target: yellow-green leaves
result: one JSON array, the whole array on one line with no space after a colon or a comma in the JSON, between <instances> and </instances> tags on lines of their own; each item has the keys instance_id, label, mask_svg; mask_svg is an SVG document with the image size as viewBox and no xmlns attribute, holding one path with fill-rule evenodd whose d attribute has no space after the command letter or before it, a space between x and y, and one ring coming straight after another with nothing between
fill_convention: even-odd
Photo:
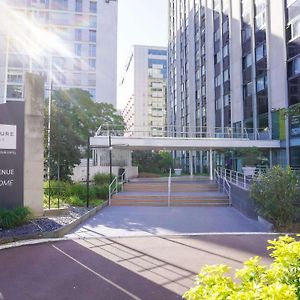
<instances>
[{"instance_id":1,"label":"yellow-green leaves","mask_svg":"<svg viewBox=\"0 0 300 300\"><path fill-rule=\"evenodd\" d=\"M236 281L229 277L230 267L223 265L219 265L205 266L196 278L195 286L184 294L182 297L188 300L204 300L202 299L216 300L300 300L300 242L289 236L283 236L276 240L269 241L270 245L268 249L274 250L270 256L274 258L274 262L268 267L260 265L261 257L254 257L245 262L243 268L235 271Z\"/></svg>"}]
</instances>

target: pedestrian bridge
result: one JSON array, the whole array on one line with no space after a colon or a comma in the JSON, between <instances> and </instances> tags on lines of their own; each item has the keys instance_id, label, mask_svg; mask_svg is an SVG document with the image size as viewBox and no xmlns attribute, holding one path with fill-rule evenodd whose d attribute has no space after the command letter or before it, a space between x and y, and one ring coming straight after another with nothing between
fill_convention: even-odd
<instances>
[{"instance_id":1,"label":"pedestrian bridge","mask_svg":"<svg viewBox=\"0 0 300 300\"><path fill-rule=\"evenodd\" d=\"M253 140L245 138L205 138L167 137L134 137L103 135L105 136L95 136L90 139L90 144L92 148L106 148L111 147L120 149L125 148L129 150L168 150L203 151L212 149L214 150L228 148L243 148L254 147L268 149L273 149L280 148L280 140Z\"/></svg>"},{"instance_id":2,"label":"pedestrian bridge","mask_svg":"<svg viewBox=\"0 0 300 300\"><path fill-rule=\"evenodd\" d=\"M92 148L104 148L108 147L119 148L125 148L129 150L171 150L200 151L221 149L228 148L243 148L254 147L268 149L273 149L280 148L280 140L272 140L270 131L255 131L251 129L244 130L238 133L233 133L231 129L229 128L221 130L220 128L213 128L213 130L209 130L201 128L196 130L190 128L184 131L176 131L177 136L169 136L173 133L169 131L156 131L152 128L147 130L127 129L122 130L107 129L107 127L100 127L95 136L90 139L90 144Z\"/></svg>"}]
</instances>

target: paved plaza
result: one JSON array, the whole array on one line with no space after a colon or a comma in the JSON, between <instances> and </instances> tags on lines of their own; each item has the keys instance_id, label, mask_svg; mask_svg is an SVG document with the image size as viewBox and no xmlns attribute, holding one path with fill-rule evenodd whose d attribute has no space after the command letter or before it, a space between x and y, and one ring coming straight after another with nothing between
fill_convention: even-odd
<instances>
[{"instance_id":1,"label":"paved plaza","mask_svg":"<svg viewBox=\"0 0 300 300\"><path fill-rule=\"evenodd\" d=\"M213 233L268 232L268 228L257 221L248 218L232 207L137 207L116 207L107 207L85 223L78 227L75 231L68 235L69 238L96 237L115 237L138 236L161 235L193 235L207 233Z\"/></svg>"}]
</instances>

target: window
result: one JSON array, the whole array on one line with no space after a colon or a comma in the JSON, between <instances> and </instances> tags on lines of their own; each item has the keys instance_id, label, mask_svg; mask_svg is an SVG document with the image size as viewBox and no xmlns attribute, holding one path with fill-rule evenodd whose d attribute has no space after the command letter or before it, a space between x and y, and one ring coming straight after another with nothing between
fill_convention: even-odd
<instances>
[{"instance_id":1,"label":"window","mask_svg":"<svg viewBox=\"0 0 300 300\"><path fill-rule=\"evenodd\" d=\"M265 57L266 53L266 45L264 44L262 44L258 46L255 51L256 55L256 62L257 62Z\"/></svg>"},{"instance_id":2,"label":"window","mask_svg":"<svg viewBox=\"0 0 300 300\"><path fill-rule=\"evenodd\" d=\"M82 30L80 29L75 29L75 41L81 41L82 37Z\"/></svg>"},{"instance_id":3,"label":"window","mask_svg":"<svg viewBox=\"0 0 300 300\"><path fill-rule=\"evenodd\" d=\"M288 63L288 76L291 77L295 76L300 74L300 56L297 57L293 60Z\"/></svg>"},{"instance_id":4,"label":"window","mask_svg":"<svg viewBox=\"0 0 300 300\"><path fill-rule=\"evenodd\" d=\"M225 19L227 20L223 23L222 28L223 26L223 34L227 32L228 32L229 27L228 24L228 19Z\"/></svg>"},{"instance_id":5,"label":"window","mask_svg":"<svg viewBox=\"0 0 300 300\"><path fill-rule=\"evenodd\" d=\"M23 93L23 89L22 86L18 85L8 85L7 88L7 98L13 98L18 99L22 98Z\"/></svg>"},{"instance_id":6,"label":"window","mask_svg":"<svg viewBox=\"0 0 300 300\"><path fill-rule=\"evenodd\" d=\"M229 54L229 46L227 43L223 48L223 58L227 57Z\"/></svg>"},{"instance_id":7,"label":"window","mask_svg":"<svg viewBox=\"0 0 300 300\"><path fill-rule=\"evenodd\" d=\"M261 13L257 15L256 14L255 21L255 25L256 31L263 29L265 27L265 23L266 17L265 12L263 12Z\"/></svg>"},{"instance_id":8,"label":"window","mask_svg":"<svg viewBox=\"0 0 300 300\"><path fill-rule=\"evenodd\" d=\"M243 87L244 98L248 97L252 95L252 82L250 82L245 85Z\"/></svg>"},{"instance_id":9,"label":"window","mask_svg":"<svg viewBox=\"0 0 300 300\"><path fill-rule=\"evenodd\" d=\"M81 44L74 44L74 52L76 56L81 56L82 46Z\"/></svg>"},{"instance_id":10,"label":"window","mask_svg":"<svg viewBox=\"0 0 300 300\"><path fill-rule=\"evenodd\" d=\"M51 4L51 8L57 10L67 10L68 8L68 0L53 0Z\"/></svg>"},{"instance_id":11,"label":"window","mask_svg":"<svg viewBox=\"0 0 300 300\"><path fill-rule=\"evenodd\" d=\"M76 0L75 5L75 11L78 12L82 12L82 0Z\"/></svg>"},{"instance_id":12,"label":"window","mask_svg":"<svg viewBox=\"0 0 300 300\"><path fill-rule=\"evenodd\" d=\"M97 26L97 17L95 16L90 16L90 23L89 21L90 25L91 28L96 28Z\"/></svg>"},{"instance_id":13,"label":"window","mask_svg":"<svg viewBox=\"0 0 300 300\"><path fill-rule=\"evenodd\" d=\"M73 73L73 84L76 85L81 85L81 73Z\"/></svg>"},{"instance_id":14,"label":"window","mask_svg":"<svg viewBox=\"0 0 300 300\"><path fill-rule=\"evenodd\" d=\"M215 65L216 64L220 62L221 60L221 52L219 51L216 55L215 53L214 60Z\"/></svg>"},{"instance_id":15,"label":"window","mask_svg":"<svg viewBox=\"0 0 300 300\"><path fill-rule=\"evenodd\" d=\"M300 37L300 18L299 18L291 24L291 35L292 39L297 38L299 35Z\"/></svg>"},{"instance_id":16,"label":"window","mask_svg":"<svg viewBox=\"0 0 300 300\"><path fill-rule=\"evenodd\" d=\"M8 82L11 83L22 83L23 79L23 76L20 74L8 74Z\"/></svg>"},{"instance_id":17,"label":"window","mask_svg":"<svg viewBox=\"0 0 300 300\"><path fill-rule=\"evenodd\" d=\"M163 56L167 56L167 51L165 50L149 49L148 51L148 55L156 55Z\"/></svg>"},{"instance_id":18,"label":"window","mask_svg":"<svg viewBox=\"0 0 300 300\"><path fill-rule=\"evenodd\" d=\"M220 29L219 29L215 32L214 33L214 40L215 42L220 39Z\"/></svg>"},{"instance_id":19,"label":"window","mask_svg":"<svg viewBox=\"0 0 300 300\"><path fill-rule=\"evenodd\" d=\"M97 13L97 2L94 1L90 1L90 12L93 13Z\"/></svg>"},{"instance_id":20,"label":"window","mask_svg":"<svg viewBox=\"0 0 300 300\"><path fill-rule=\"evenodd\" d=\"M96 30L90 30L89 33L89 41L92 42L96 42Z\"/></svg>"},{"instance_id":21,"label":"window","mask_svg":"<svg viewBox=\"0 0 300 300\"><path fill-rule=\"evenodd\" d=\"M294 63L294 75L296 75L300 74L300 56L299 56L295 58Z\"/></svg>"},{"instance_id":22,"label":"window","mask_svg":"<svg viewBox=\"0 0 300 300\"><path fill-rule=\"evenodd\" d=\"M231 102L230 101L230 95L228 94L226 95L224 95L224 106L229 106Z\"/></svg>"},{"instance_id":23,"label":"window","mask_svg":"<svg viewBox=\"0 0 300 300\"><path fill-rule=\"evenodd\" d=\"M244 70L251 66L252 64L252 55L250 52L249 54L243 57L243 68Z\"/></svg>"},{"instance_id":24,"label":"window","mask_svg":"<svg viewBox=\"0 0 300 300\"><path fill-rule=\"evenodd\" d=\"M242 41L244 42L248 40L250 37L251 39L251 27L248 25L244 26L244 27L242 31Z\"/></svg>"},{"instance_id":25,"label":"window","mask_svg":"<svg viewBox=\"0 0 300 300\"><path fill-rule=\"evenodd\" d=\"M95 70L96 68L96 59L89 59L89 69L91 70Z\"/></svg>"},{"instance_id":26,"label":"window","mask_svg":"<svg viewBox=\"0 0 300 300\"><path fill-rule=\"evenodd\" d=\"M96 45L92 44L90 44L89 47L89 56L92 57L96 57Z\"/></svg>"},{"instance_id":27,"label":"window","mask_svg":"<svg viewBox=\"0 0 300 300\"><path fill-rule=\"evenodd\" d=\"M263 76L261 76L256 79L256 92L259 92L267 88L267 75Z\"/></svg>"},{"instance_id":28,"label":"window","mask_svg":"<svg viewBox=\"0 0 300 300\"><path fill-rule=\"evenodd\" d=\"M229 73L229 69L226 69L223 73L223 82L225 82L229 80L229 75L230 77Z\"/></svg>"},{"instance_id":29,"label":"window","mask_svg":"<svg viewBox=\"0 0 300 300\"><path fill-rule=\"evenodd\" d=\"M217 87L221 85L221 76L219 75L215 77L215 87Z\"/></svg>"}]
</instances>

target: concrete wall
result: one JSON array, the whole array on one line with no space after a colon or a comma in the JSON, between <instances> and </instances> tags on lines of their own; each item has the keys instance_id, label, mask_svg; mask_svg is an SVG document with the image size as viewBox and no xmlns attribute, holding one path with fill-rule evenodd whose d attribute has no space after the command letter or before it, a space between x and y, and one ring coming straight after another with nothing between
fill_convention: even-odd
<instances>
[{"instance_id":1,"label":"concrete wall","mask_svg":"<svg viewBox=\"0 0 300 300\"><path fill-rule=\"evenodd\" d=\"M248 217L256 220L258 219L258 215L256 211L256 208L253 201L250 196L250 192L237 186L233 184L229 184L231 185L232 205L233 207L237 209L241 212Z\"/></svg>"},{"instance_id":2,"label":"concrete wall","mask_svg":"<svg viewBox=\"0 0 300 300\"><path fill-rule=\"evenodd\" d=\"M36 215L43 215L43 206L42 202L43 196L43 181L44 153L43 140L44 118L43 102L44 102L44 80L39 76L31 74L26 74L25 79L24 99L25 101L25 145L24 156L25 160L24 167L24 206L30 207Z\"/></svg>"}]
</instances>

